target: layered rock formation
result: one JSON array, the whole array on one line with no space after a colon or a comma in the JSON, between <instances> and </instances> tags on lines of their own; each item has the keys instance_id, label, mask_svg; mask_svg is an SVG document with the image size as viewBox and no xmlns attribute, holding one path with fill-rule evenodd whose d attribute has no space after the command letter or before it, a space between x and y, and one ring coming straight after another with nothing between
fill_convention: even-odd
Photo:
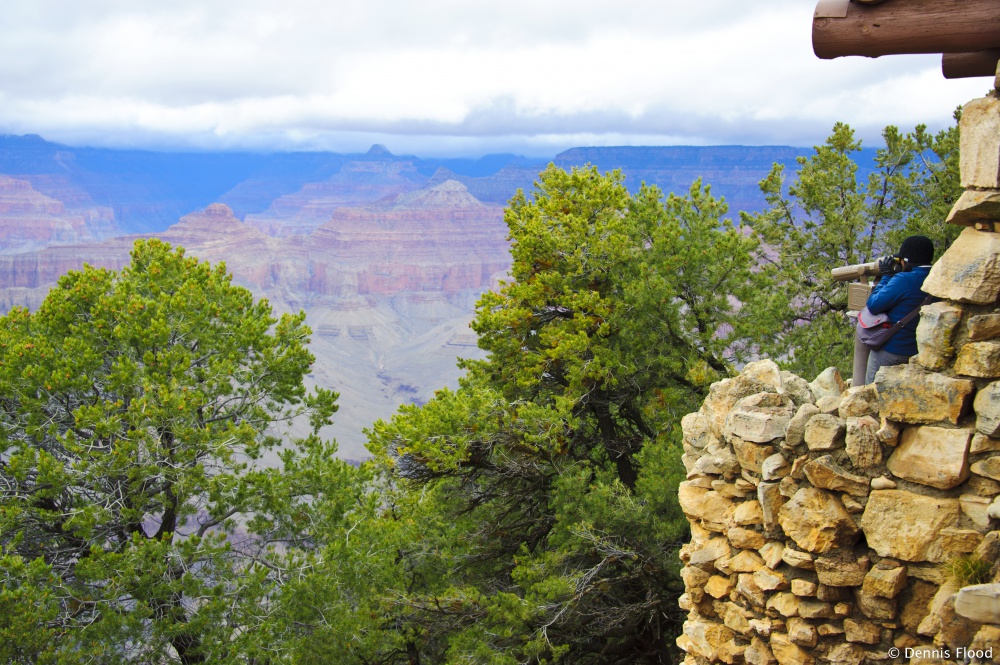
<instances>
[{"instance_id":1,"label":"layered rock formation","mask_svg":"<svg viewBox=\"0 0 1000 665\"><path fill-rule=\"evenodd\" d=\"M0 175L0 254L10 254L34 250L51 245L98 240L118 233L111 209L96 206L77 190L71 190L71 208L63 201L47 196L36 189L28 179Z\"/></svg>"},{"instance_id":2,"label":"layered rock formation","mask_svg":"<svg viewBox=\"0 0 1000 665\"><path fill-rule=\"evenodd\" d=\"M401 403L427 400L440 386L457 381L456 356L479 356L474 335L468 327L477 297L506 274L510 261L501 207L478 202L459 182L446 181L431 187L391 198L366 207L343 208L310 235L273 238L236 218L229 207L217 203L187 217L157 236L206 261L226 263L236 282L251 289L257 297L267 297L278 312L305 310L314 333L312 349L317 358L311 381L341 392L337 426L325 434L337 438L346 457L365 457L363 429L376 419L389 417ZM0 257L0 308L6 310L15 305L38 306L56 280L68 271L82 268L84 263L116 270L127 263L135 235L89 244L54 246L38 251Z\"/></svg>"},{"instance_id":3,"label":"layered rock formation","mask_svg":"<svg viewBox=\"0 0 1000 665\"><path fill-rule=\"evenodd\" d=\"M282 196L274 200L269 208L262 213L247 215L244 221L272 236L306 235L329 220L334 211L346 207L362 206L375 201L418 189L426 182L427 178L420 175L411 162L374 159L367 161L354 161L344 165L340 171L324 181L306 184L294 193Z\"/></svg>"},{"instance_id":4,"label":"layered rock formation","mask_svg":"<svg viewBox=\"0 0 1000 665\"><path fill-rule=\"evenodd\" d=\"M687 480L679 486L680 504L691 523L692 541L681 550L686 591L680 602L689 615L678 643L689 663L814 664L997 662L1000 656L1000 235L994 227L1000 220L988 202L1000 189L1000 99L989 98L971 103L962 119L962 181L976 195L963 198L951 216L972 224L933 267L923 289L942 300L924 309L917 333L919 352L907 365L881 368L873 384L849 389L832 367L810 384L765 360L747 366L739 376L714 384L701 410L682 419ZM961 568L979 571L980 580L962 578Z\"/></svg>"}]
</instances>

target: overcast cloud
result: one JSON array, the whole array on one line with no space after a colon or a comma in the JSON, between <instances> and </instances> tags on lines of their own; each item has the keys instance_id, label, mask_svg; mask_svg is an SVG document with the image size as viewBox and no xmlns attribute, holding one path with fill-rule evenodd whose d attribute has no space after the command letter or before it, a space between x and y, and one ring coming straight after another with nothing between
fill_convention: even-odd
<instances>
[{"instance_id":1,"label":"overcast cloud","mask_svg":"<svg viewBox=\"0 0 1000 665\"><path fill-rule=\"evenodd\" d=\"M872 146L885 124L946 126L955 107L986 92L988 79L945 81L940 74L940 55L819 61L811 51L810 26L815 0L635 0L622 4L601 0L286 0L276 1L0 0L0 133L33 133L73 145L128 146L181 149L198 148L363 150L376 141L396 152L429 155L479 154L506 151L545 156L574 145L727 144L813 145L822 141L837 120L847 121Z\"/></svg>"}]
</instances>

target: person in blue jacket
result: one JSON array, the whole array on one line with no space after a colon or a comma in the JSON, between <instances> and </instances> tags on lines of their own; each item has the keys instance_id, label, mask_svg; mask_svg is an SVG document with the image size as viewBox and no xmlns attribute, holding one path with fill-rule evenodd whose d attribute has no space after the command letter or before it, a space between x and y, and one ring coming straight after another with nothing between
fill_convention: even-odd
<instances>
[{"instance_id":1,"label":"person in blue jacket","mask_svg":"<svg viewBox=\"0 0 1000 665\"><path fill-rule=\"evenodd\" d=\"M910 236L902 242L899 252L893 257L885 257L879 261L880 275L866 303L869 311L874 314L886 313L892 323L896 323L922 304L927 296L921 288L930 270L934 252L933 242L925 236ZM916 334L919 316L917 316L897 332L878 350L870 351L865 383L872 383L879 367L903 364L917 353ZM896 258L902 263L902 271L893 273L891 267Z\"/></svg>"}]
</instances>

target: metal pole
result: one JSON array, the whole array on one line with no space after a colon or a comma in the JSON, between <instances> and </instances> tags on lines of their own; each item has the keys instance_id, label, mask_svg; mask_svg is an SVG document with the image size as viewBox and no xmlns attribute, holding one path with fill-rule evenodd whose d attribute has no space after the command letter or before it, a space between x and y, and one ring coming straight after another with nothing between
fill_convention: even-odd
<instances>
[{"instance_id":1,"label":"metal pole","mask_svg":"<svg viewBox=\"0 0 1000 665\"><path fill-rule=\"evenodd\" d=\"M857 387L865 384L869 354L869 350L860 340L856 332L854 339L853 374L852 379L852 387Z\"/></svg>"}]
</instances>

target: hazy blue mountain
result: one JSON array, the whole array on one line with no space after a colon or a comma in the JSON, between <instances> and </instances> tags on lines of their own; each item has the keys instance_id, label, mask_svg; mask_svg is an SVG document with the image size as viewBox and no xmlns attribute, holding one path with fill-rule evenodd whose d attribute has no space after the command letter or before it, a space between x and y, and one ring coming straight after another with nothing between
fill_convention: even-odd
<instances>
[{"instance_id":1,"label":"hazy blue mountain","mask_svg":"<svg viewBox=\"0 0 1000 665\"><path fill-rule=\"evenodd\" d=\"M404 163L415 188L452 180L462 182L473 196L487 203L505 203L519 187L529 191L538 173L549 161L566 168L592 162L602 170L623 169L629 189L636 189L641 181L658 184L665 192L684 193L698 176L711 185L716 196L725 196L732 210L760 210L764 203L756 184L776 161L793 173L797 157L810 154L812 149L774 146L581 147L565 151L548 160L508 154L487 155L479 158L422 158L410 155L394 155L381 145L359 155L318 152L275 153L221 152L156 152L139 150L74 147L49 142L38 136L0 136L0 174L27 177L38 191L62 202L71 198L65 188L85 193L94 205L112 209L117 226L125 233L159 232L183 216L218 201L228 204L238 218L266 213L275 201L315 183L349 187L364 162ZM866 148L861 161L868 163L875 152ZM378 180L369 174L366 183Z\"/></svg>"}]
</instances>

